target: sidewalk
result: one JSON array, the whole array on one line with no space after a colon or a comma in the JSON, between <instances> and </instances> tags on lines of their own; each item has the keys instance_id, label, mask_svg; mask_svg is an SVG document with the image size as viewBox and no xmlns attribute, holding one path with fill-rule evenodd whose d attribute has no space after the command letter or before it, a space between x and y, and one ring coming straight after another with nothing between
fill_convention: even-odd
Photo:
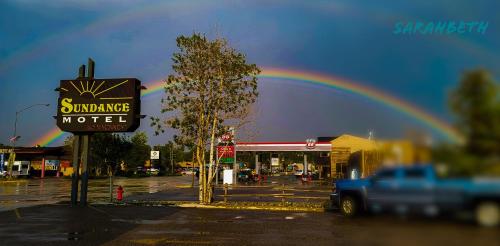
<instances>
[{"instance_id":1,"label":"sidewalk","mask_svg":"<svg viewBox=\"0 0 500 246\"><path fill-rule=\"evenodd\" d=\"M189 186L183 186L148 194L150 193L137 194L124 197L123 203L127 204L144 205L164 205L189 207L210 208L211 206L219 208L257 209L286 210L286 206L290 210L316 211L323 210L327 205L331 191L330 187L325 185L321 185L317 182L312 182L305 185L299 180L292 176L278 176L261 183L239 184L235 186L228 186L226 194L223 184L215 187L214 203L208 206L199 206L198 201L198 186L193 187Z\"/></svg>"}]
</instances>

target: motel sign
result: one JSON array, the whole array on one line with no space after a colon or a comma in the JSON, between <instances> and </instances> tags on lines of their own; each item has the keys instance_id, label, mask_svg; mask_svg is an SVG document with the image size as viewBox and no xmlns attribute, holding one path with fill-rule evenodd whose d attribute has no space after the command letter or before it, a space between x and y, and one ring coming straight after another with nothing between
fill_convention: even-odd
<instances>
[{"instance_id":1,"label":"motel sign","mask_svg":"<svg viewBox=\"0 0 500 246\"><path fill-rule=\"evenodd\" d=\"M104 79L96 79L82 78L84 79L66 80L61 80L59 89L60 93L58 102L57 123L58 127L64 131L76 133L91 132L130 132L136 130L140 123L140 95L141 85L139 80L134 78Z\"/></svg>"}]
</instances>

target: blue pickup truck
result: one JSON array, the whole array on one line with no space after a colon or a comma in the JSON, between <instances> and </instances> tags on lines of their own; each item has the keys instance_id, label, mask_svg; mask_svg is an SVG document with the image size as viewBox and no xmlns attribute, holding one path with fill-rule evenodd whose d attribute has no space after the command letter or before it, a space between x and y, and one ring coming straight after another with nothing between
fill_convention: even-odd
<instances>
[{"instance_id":1,"label":"blue pickup truck","mask_svg":"<svg viewBox=\"0 0 500 246\"><path fill-rule=\"evenodd\" d=\"M500 222L500 179L443 179L438 177L432 165L416 165L414 166L405 166L385 167L380 169L372 176L364 179L346 180L337 180L333 185L333 192L330 196L333 205L339 208L345 216L352 216L365 212L377 213L384 212L394 212L402 214L413 213L421 213L425 215L432 216L462 212L473 212L478 224L486 226L497 226Z\"/></svg>"}]
</instances>

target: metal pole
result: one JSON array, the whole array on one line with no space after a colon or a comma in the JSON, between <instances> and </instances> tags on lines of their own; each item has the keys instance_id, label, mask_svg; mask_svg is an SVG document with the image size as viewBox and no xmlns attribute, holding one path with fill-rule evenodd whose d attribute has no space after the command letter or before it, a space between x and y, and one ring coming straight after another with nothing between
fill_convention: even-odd
<instances>
[{"instance_id":1,"label":"metal pole","mask_svg":"<svg viewBox=\"0 0 500 246\"><path fill-rule=\"evenodd\" d=\"M83 141L82 148L82 168L81 183L80 204L82 206L86 206L87 204L87 200L88 180L88 169L89 149L89 135L83 135L82 137Z\"/></svg>"},{"instance_id":2,"label":"metal pole","mask_svg":"<svg viewBox=\"0 0 500 246\"><path fill-rule=\"evenodd\" d=\"M80 159L79 157L81 136L79 135L74 135L73 144L73 168L72 181L71 198L71 202L72 206L76 206L77 204L78 189L79 177L79 170L80 162L79 164Z\"/></svg>"},{"instance_id":3,"label":"metal pole","mask_svg":"<svg viewBox=\"0 0 500 246\"><path fill-rule=\"evenodd\" d=\"M9 177L10 179L12 176L12 168L15 161L15 149L17 138L17 126L18 116L19 112L16 112L15 121L13 138L12 145L12 150L10 154L9 155L8 169Z\"/></svg>"},{"instance_id":4,"label":"metal pole","mask_svg":"<svg viewBox=\"0 0 500 246\"><path fill-rule=\"evenodd\" d=\"M19 112L17 110L16 114L14 128L13 139L14 137L14 142L15 144L15 139L17 136L17 125Z\"/></svg>"},{"instance_id":5,"label":"metal pole","mask_svg":"<svg viewBox=\"0 0 500 246\"><path fill-rule=\"evenodd\" d=\"M109 166L108 168L109 182L110 180L109 185L109 189L110 203L114 202L113 201L113 172L111 167Z\"/></svg>"},{"instance_id":6,"label":"metal pole","mask_svg":"<svg viewBox=\"0 0 500 246\"><path fill-rule=\"evenodd\" d=\"M304 151L304 167L303 174L306 174L303 176L307 178L308 176L308 166L307 159L307 155Z\"/></svg>"},{"instance_id":7,"label":"metal pole","mask_svg":"<svg viewBox=\"0 0 500 246\"><path fill-rule=\"evenodd\" d=\"M236 148L235 149L234 153L233 168L233 184L236 185L237 183L237 179L238 167L236 159ZM235 142L235 147L236 147L236 143Z\"/></svg>"},{"instance_id":8,"label":"metal pole","mask_svg":"<svg viewBox=\"0 0 500 246\"><path fill-rule=\"evenodd\" d=\"M233 127L232 137L234 146L234 150L233 171L233 184L236 186L238 182L237 178L238 178L237 174L239 169L237 163L237 155L236 144L237 146L236 137L236 131Z\"/></svg>"}]
</instances>

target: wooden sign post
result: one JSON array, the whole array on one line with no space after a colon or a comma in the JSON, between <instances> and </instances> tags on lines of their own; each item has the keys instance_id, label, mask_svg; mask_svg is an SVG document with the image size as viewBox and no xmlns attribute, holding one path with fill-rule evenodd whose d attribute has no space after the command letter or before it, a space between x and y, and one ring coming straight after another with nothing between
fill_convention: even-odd
<instances>
[{"instance_id":1,"label":"wooden sign post","mask_svg":"<svg viewBox=\"0 0 500 246\"><path fill-rule=\"evenodd\" d=\"M74 134L73 150L73 173L72 178L71 201L72 206L78 205L78 190L79 182L81 179L80 192L80 206L87 206L88 178L88 164L90 160L90 155L91 137L93 133L102 132L134 132L139 126L141 117L140 112L140 90L145 88L138 79L132 78L94 79L95 62L89 58L88 63L88 72L86 77L85 72L85 65L80 66L78 78L71 80L61 80L59 89L57 89L60 93L58 101L57 124L62 131L71 132Z\"/></svg>"}]
</instances>

